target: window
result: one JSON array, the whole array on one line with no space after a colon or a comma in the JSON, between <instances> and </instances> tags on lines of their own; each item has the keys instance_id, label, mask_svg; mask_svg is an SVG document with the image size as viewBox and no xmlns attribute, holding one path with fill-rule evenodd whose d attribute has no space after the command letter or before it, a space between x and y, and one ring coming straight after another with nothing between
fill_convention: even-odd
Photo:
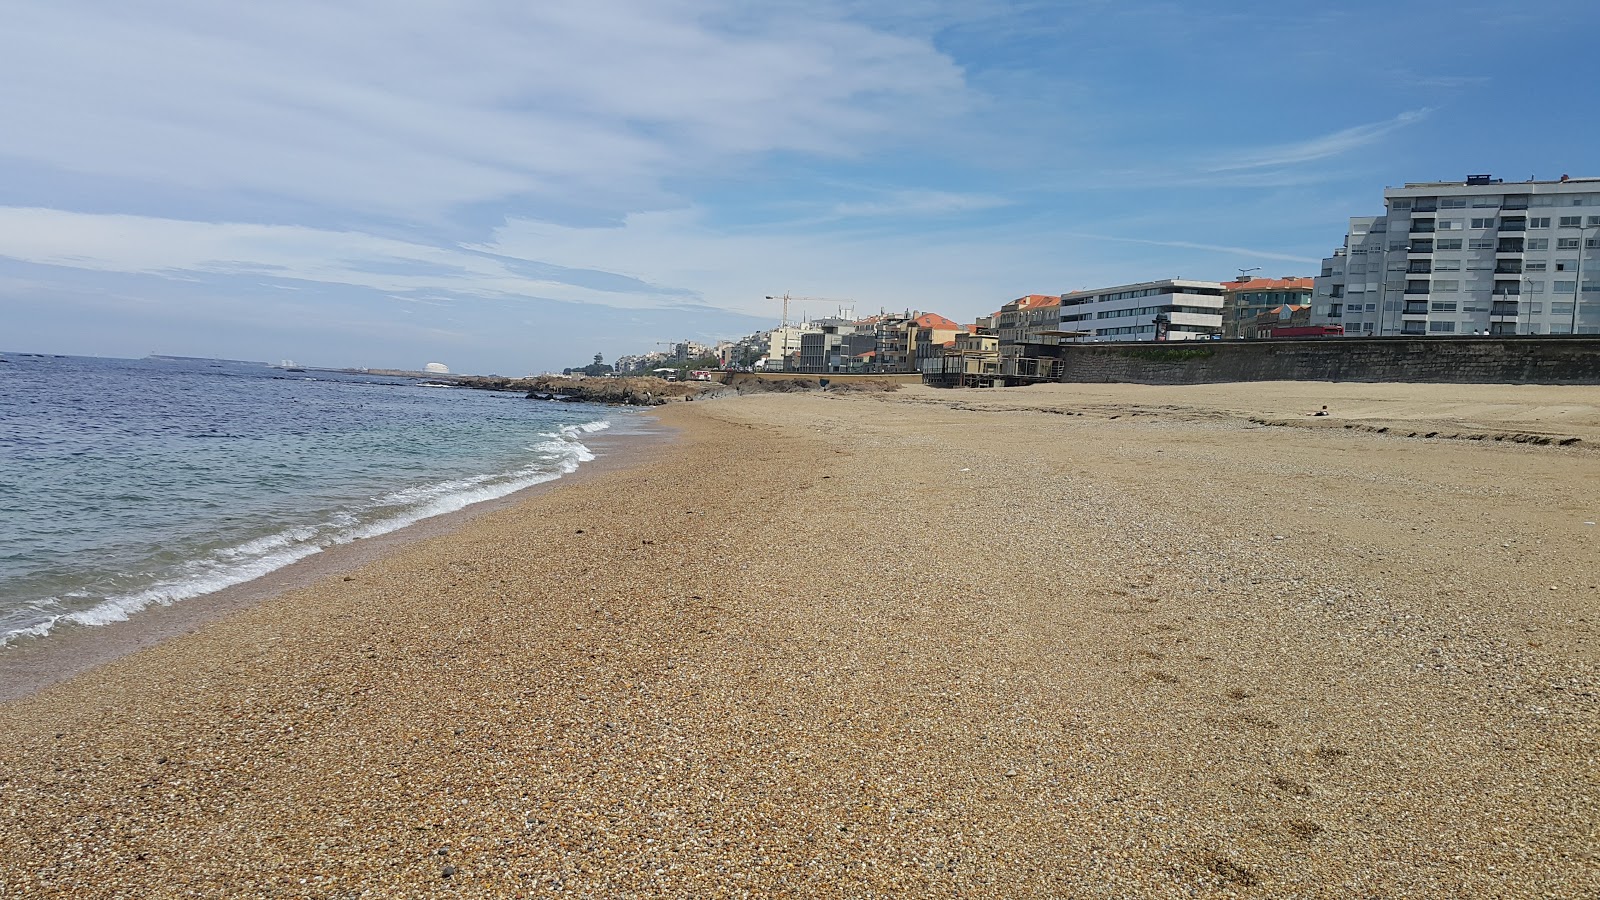
<instances>
[{"instance_id":1,"label":"window","mask_svg":"<svg viewBox=\"0 0 1600 900\"><path fill-rule=\"evenodd\" d=\"M1551 221L1550 217L1530 217L1527 221L1527 227L1530 229L1539 229L1551 227Z\"/></svg>"},{"instance_id":2,"label":"window","mask_svg":"<svg viewBox=\"0 0 1600 900\"><path fill-rule=\"evenodd\" d=\"M1533 196L1530 201L1530 206L1535 207L1548 207L1556 205L1554 196L1546 195L1540 196Z\"/></svg>"},{"instance_id":3,"label":"window","mask_svg":"<svg viewBox=\"0 0 1600 900\"><path fill-rule=\"evenodd\" d=\"M1496 218L1472 218L1470 221L1470 227L1476 229L1491 229L1496 227Z\"/></svg>"},{"instance_id":4,"label":"window","mask_svg":"<svg viewBox=\"0 0 1600 900\"><path fill-rule=\"evenodd\" d=\"M1462 224L1462 220L1454 219L1441 219L1436 222L1436 230L1440 231L1461 230ZM1573 217L1577 219L1582 217Z\"/></svg>"},{"instance_id":5,"label":"window","mask_svg":"<svg viewBox=\"0 0 1600 900\"><path fill-rule=\"evenodd\" d=\"M1435 280L1432 284L1433 291L1437 293L1448 292L1459 292L1461 282L1458 280Z\"/></svg>"},{"instance_id":6,"label":"window","mask_svg":"<svg viewBox=\"0 0 1600 900\"><path fill-rule=\"evenodd\" d=\"M1435 272L1460 271L1462 266L1460 259L1436 259L1433 264L1433 268Z\"/></svg>"},{"instance_id":7,"label":"window","mask_svg":"<svg viewBox=\"0 0 1600 900\"><path fill-rule=\"evenodd\" d=\"M1588 249L1593 249L1600 248L1600 238L1587 238L1584 243L1584 247Z\"/></svg>"},{"instance_id":8,"label":"window","mask_svg":"<svg viewBox=\"0 0 1600 900\"><path fill-rule=\"evenodd\" d=\"M1462 240L1458 239L1439 239L1435 245L1435 249L1442 251L1453 250L1461 250L1463 246Z\"/></svg>"},{"instance_id":9,"label":"window","mask_svg":"<svg viewBox=\"0 0 1600 900\"><path fill-rule=\"evenodd\" d=\"M1600 226L1600 216L1589 216L1587 222L1588 226Z\"/></svg>"},{"instance_id":10,"label":"window","mask_svg":"<svg viewBox=\"0 0 1600 900\"><path fill-rule=\"evenodd\" d=\"M1444 321L1442 322L1430 322L1428 328L1429 332L1434 333L1453 333L1456 329L1456 322Z\"/></svg>"},{"instance_id":11,"label":"window","mask_svg":"<svg viewBox=\"0 0 1600 900\"><path fill-rule=\"evenodd\" d=\"M1393 198L1390 203L1391 208L1397 210L1408 210L1412 208L1412 202L1411 198Z\"/></svg>"},{"instance_id":12,"label":"window","mask_svg":"<svg viewBox=\"0 0 1600 900\"><path fill-rule=\"evenodd\" d=\"M1540 251L1549 249L1549 238L1532 238L1527 240L1527 249L1530 251Z\"/></svg>"},{"instance_id":13,"label":"window","mask_svg":"<svg viewBox=\"0 0 1600 900\"><path fill-rule=\"evenodd\" d=\"M1468 244L1468 248L1472 250L1493 250L1496 246L1496 242L1492 239L1471 239Z\"/></svg>"},{"instance_id":14,"label":"window","mask_svg":"<svg viewBox=\"0 0 1600 900\"><path fill-rule=\"evenodd\" d=\"M1524 268L1524 272L1542 272L1547 270L1547 263L1542 260L1537 262L1526 262Z\"/></svg>"},{"instance_id":15,"label":"window","mask_svg":"<svg viewBox=\"0 0 1600 900\"><path fill-rule=\"evenodd\" d=\"M1472 206L1479 208L1495 207L1500 205L1500 198L1496 196L1477 196L1471 198Z\"/></svg>"},{"instance_id":16,"label":"window","mask_svg":"<svg viewBox=\"0 0 1600 900\"><path fill-rule=\"evenodd\" d=\"M1576 292L1576 280L1558 280L1553 282L1553 293L1560 294L1570 294ZM1568 312L1571 311L1569 307Z\"/></svg>"},{"instance_id":17,"label":"window","mask_svg":"<svg viewBox=\"0 0 1600 900\"><path fill-rule=\"evenodd\" d=\"M1365 311L1371 312L1376 310L1376 303L1365 303Z\"/></svg>"},{"instance_id":18,"label":"window","mask_svg":"<svg viewBox=\"0 0 1600 900\"><path fill-rule=\"evenodd\" d=\"M1455 301L1435 301L1430 304L1430 310L1433 312L1456 312L1458 305Z\"/></svg>"},{"instance_id":19,"label":"window","mask_svg":"<svg viewBox=\"0 0 1600 900\"><path fill-rule=\"evenodd\" d=\"M1467 198L1463 197L1450 198L1449 196L1438 200L1438 207L1441 209L1454 209L1465 208L1467 205Z\"/></svg>"},{"instance_id":20,"label":"window","mask_svg":"<svg viewBox=\"0 0 1600 900\"><path fill-rule=\"evenodd\" d=\"M1580 242L1578 238L1557 238L1556 250L1575 250L1579 248Z\"/></svg>"},{"instance_id":21,"label":"window","mask_svg":"<svg viewBox=\"0 0 1600 900\"><path fill-rule=\"evenodd\" d=\"M1544 281L1535 280L1524 281L1524 288L1526 293L1544 293Z\"/></svg>"},{"instance_id":22,"label":"window","mask_svg":"<svg viewBox=\"0 0 1600 900\"><path fill-rule=\"evenodd\" d=\"M1582 216L1563 216L1559 218L1558 223L1560 227L1580 227L1582 222Z\"/></svg>"}]
</instances>

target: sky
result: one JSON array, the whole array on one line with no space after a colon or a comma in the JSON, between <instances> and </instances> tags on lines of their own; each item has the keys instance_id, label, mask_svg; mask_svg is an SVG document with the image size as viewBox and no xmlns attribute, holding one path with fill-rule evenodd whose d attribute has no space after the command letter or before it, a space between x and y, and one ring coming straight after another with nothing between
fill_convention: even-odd
<instances>
[{"instance_id":1,"label":"sky","mask_svg":"<svg viewBox=\"0 0 1600 900\"><path fill-rule=\"evenodd\" d=\"M918 309L969 322L1016 297L1163 278L1310 275L1343 239L1349 216L1381 214L1383 187L1487 173L1510 180L1600 175L1600 3L1560 0L1517 6L1468 0L1350 0L1344 3L942 0L502 0L278 0L270 5L178 0L11 0L0 27L0 350L138 357L150 353L415 369L435 360L463 372L522 375L657 349L657 342L732 338L776 325L781 311L767 296L791 293L793 316Z\"/></svg>"}]
</instances>

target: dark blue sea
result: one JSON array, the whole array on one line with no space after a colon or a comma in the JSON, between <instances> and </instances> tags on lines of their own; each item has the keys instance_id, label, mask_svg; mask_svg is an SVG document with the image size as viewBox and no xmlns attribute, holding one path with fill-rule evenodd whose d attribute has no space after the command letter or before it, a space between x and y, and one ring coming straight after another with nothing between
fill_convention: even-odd
<instances>
[{"instance_id":1,"label":"dark blue sea","mask_svg":"<svg viewBox=\"0 0 1600 900\"><path fill-rule=\"evenodd\" d=\"M599 406L528 401L516 394L427 386L420 380L311 371L297 373L255 362L66 357L0 352L0 651L63 628L90 627L128 618L153 605L174 603L249 580L340 543L375 535L562 476L593 458L584 437L605 428L637 423L632 413Z\"/></svg>"}]
</instances>

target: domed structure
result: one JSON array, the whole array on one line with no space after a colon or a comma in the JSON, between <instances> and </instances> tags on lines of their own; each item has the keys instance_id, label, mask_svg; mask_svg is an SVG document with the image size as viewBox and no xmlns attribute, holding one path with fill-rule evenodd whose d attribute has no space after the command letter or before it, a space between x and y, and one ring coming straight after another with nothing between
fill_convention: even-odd
<instances>
[{"instance_id":1,"label":"domed structure","mask_svg":"<svg viewBox=\"0 0 1600 900\"><path fill-rule=\"evenodd\" d=\"M428 362L425 367L425 371L430 374L449 374L449 368L445 364L437 362Z\"/></svg>"}]
</instances>

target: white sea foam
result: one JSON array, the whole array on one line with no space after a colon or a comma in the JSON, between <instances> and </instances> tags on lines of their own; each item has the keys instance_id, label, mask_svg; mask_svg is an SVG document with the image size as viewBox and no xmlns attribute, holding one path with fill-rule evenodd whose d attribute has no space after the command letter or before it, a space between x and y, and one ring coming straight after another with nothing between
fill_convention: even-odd
<instances>
[{"instance_id":1,"label":"white sea foam","mask_svg":"<svg viewBox=\"0 0 1600 900\"><path fill-rule=\"evenodd\" d=\"M608 420L564 426L547 439L530 446L538 461L508 473L472 476L397 490L352 509L334 511L321 526L300 524L210 553L207 557L189 562L176 573L141 590L106 598L85 609L55 614L39 622L0 634L0 648L26 638L48 636L62 621L77 625L98 626L126 620L150 606L171 604L253 580L333 546L385 534L426 519L499 498L568 474L597 457L579 438L611 427ZM61 607L65 596L51 599L51 606Z\"/></svg>"}]
</instances>

